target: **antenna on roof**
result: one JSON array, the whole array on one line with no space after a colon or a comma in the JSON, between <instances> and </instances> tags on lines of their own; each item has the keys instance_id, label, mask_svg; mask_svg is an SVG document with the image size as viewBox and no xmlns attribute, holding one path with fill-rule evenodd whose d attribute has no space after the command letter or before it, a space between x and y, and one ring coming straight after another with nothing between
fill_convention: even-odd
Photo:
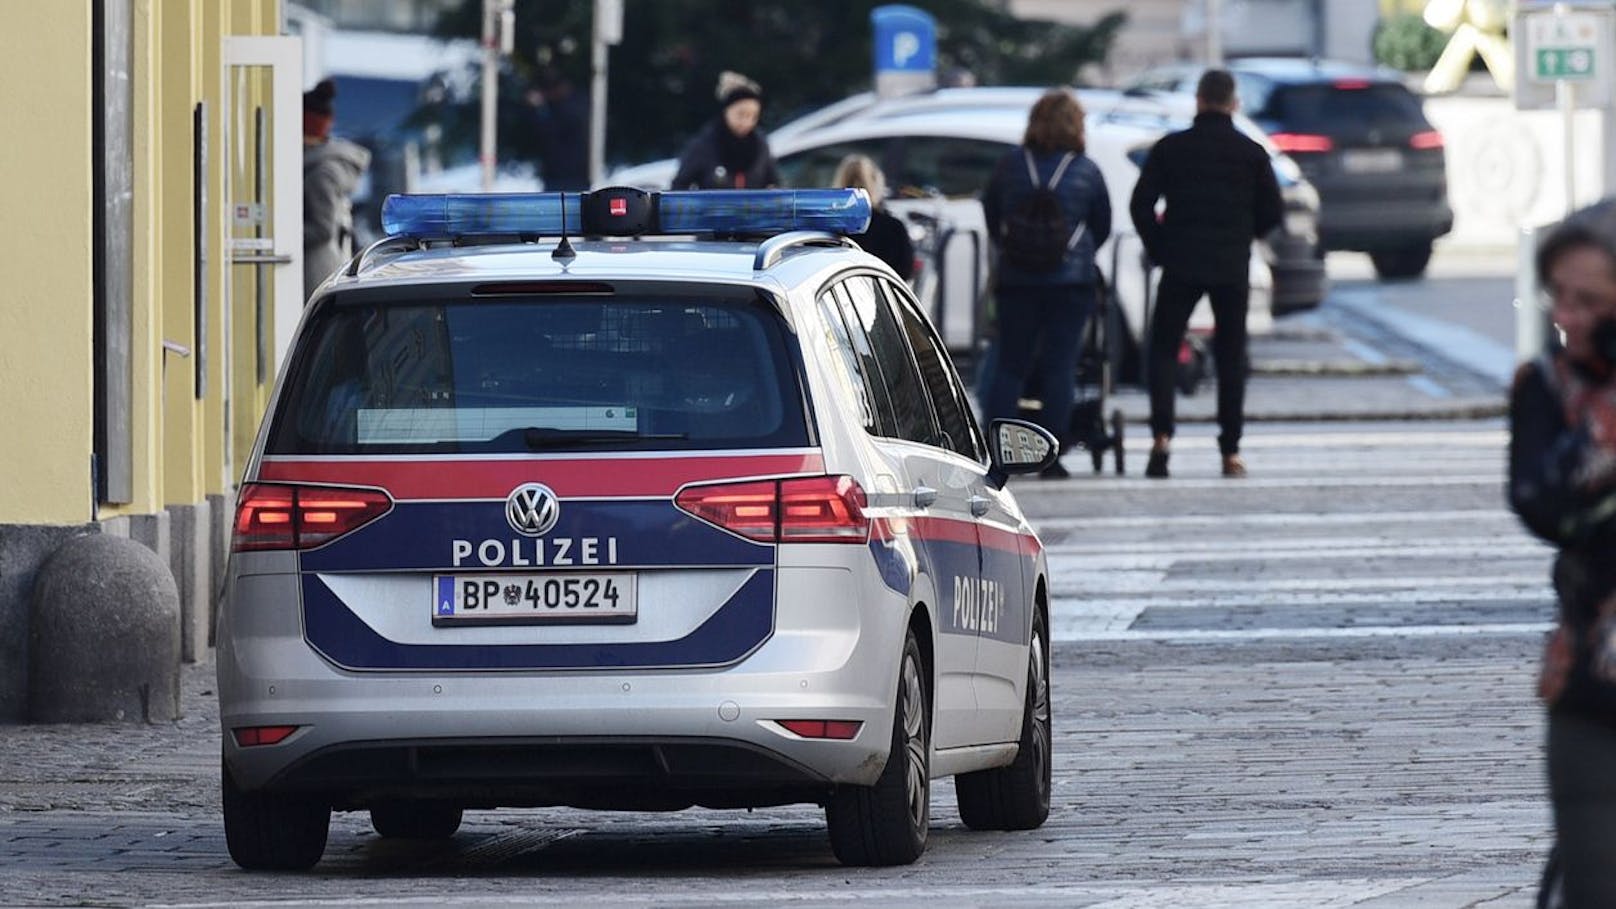
<instances>
[{"instance_id":1,"label":"antenna on roof","mask_svg":"<svg viewBox=\"0 0 1616 909\"><path fill-rule=\"evenodd\" d=\"M564 191L561 195L561 239L552 253L552 260L571 260L575 258L576 254L570 242L567 231L565 196Z\"/></svg>"}]
</instances>

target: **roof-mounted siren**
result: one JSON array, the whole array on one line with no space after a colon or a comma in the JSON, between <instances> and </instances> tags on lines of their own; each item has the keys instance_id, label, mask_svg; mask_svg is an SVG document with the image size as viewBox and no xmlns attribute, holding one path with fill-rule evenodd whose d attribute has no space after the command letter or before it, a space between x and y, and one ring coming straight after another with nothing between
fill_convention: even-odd
<instances>
[{"instance_id":1,"label":"roof-mounted siren","mask_svg":"<svg viewBox=\"0 0 1616 909\"><path fill-rule=\"evenodd\" d=\"M426 240L500 236L508 237L557 236L574 231L587 236L700 235L714 236L769 235L798 230L822 231L846 235L865 232L871 216L870 198L863 189L725 190L650 193L630 187L609 187L582 194L544 193L409 195L388 195L382 210L382 226L388 234Z\"/></svg>"}]
</instances>

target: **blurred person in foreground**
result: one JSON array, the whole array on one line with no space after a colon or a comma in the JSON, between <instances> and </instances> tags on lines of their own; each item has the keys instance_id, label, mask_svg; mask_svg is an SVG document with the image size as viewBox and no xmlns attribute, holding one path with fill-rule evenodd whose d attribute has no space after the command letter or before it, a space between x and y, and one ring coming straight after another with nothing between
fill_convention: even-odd
<instances>
[{"instance_id":1,"label":"blurred person in foreground","mask_svg":"<svg viewBox=\"0 0 1616 909\"><path fill-rule=\"evenodd\" d=\"M781 183L779 172L765 135L758 127L762 109L762 89L757 83L738 73L724 71L720 76L716 92L720 107L719 114L691 139L680 155L678 169L670 187L674 190L768 188Z\"/></svg>"},{"instance_id":2,"label":"blurred person in foreground","mask_svg":"<svg viewBox=\"0 0 1616 909\"><path fill-rule=\"evenodd\" d=\"M907 228L902 220L888 212L884 206L887 190L884 174L871 158L860 154L850 154L840 161L832 180L833 187L863 189L870 196L871 218L868 228L862 233L850 236L860 247L883 261L901 278L908 282L912 277L914 269L914 247Z\"/></svg>"},{"instance_id":3,"label":"blurred person in foreground","mask_svg":"<svg viewBox=\"0 0 1616 909\"><path fill-rule=\"evenodd\" d=\"M1538 691L1547 708L1547 773L1555 827L1559 875L1567 907L1616 907L1616 198L1572 214L1549 233L1536 254L1539 280L1552 301L1551 316L1564 342L1518 370L1510 398L1509 502L1529 529L1559 550L1552 575L1558 602L1558 621L1547 642Z\"/></svg>"},{"instance_id":4,"label":"blurred person in foreground","mask_svg":"<svg viewBox=\"0 0 1616 909\"><path fill-rule=\"evenodd\" d=\"M352 141L331 137L336 89L333 80L325 79L303 95L303 192L304 288L306 300L321 283L353 255L353 222L351 196L368 168L370 152Z\"/></svg>"},{"instance_id":5,"label":"blurred person in foreground","mask_svg":"<svg viewBox=\"0 0 1616 909\"><path fill-rule=\"evenodd\" d=\"M1130 216L1150 258L1161 266L1162 272L1149 328L1147 363L1153 443L1145 474L1151 478L1167 478L1170 445L1175 429L1175 378L1179 353L1192 312L1203 295L1209 299L1214 317L1213 353L1217 372L1219 443L1224 477L1244 477L1247 469L1240 455L1247 362L1247 325L1251 244L1281 224L1283 200L1266 150L1238 130L1231 117L1239 107L1233 77L1227 70L1213 69L1203 74L1197 88L1197 113L1190 128L1161 138L1149 152L1130 200ZM1158 219L1156 205L1165 198L1165 213Z\"/></svg>"},{"instance_id":6,"label":"blurred person in foreground","mask_svg":"<svg viewBox=\"0 0 1616 909\"><path fill-rule=\"evenodd\" d=\"M1081 340L1086 320L1096 307L1096 289L1100 276L1095 261L1096 249L1110 236L1112 215L1106 184L1097 165L1086 155L1084 112L1073 91L1057 88L1047 92L1032 106L1022 144L1000 159L982 196L988 234L998 252L995 292L997 328L996 366L984 408L986 420L1017 417L1020 396L1034 373L1042 404L1037 421L1064 443L1068 438ZM1065 478L1069 472L1057 461L1043 472L1045 478Z\"/></svg>"}]
</instances>

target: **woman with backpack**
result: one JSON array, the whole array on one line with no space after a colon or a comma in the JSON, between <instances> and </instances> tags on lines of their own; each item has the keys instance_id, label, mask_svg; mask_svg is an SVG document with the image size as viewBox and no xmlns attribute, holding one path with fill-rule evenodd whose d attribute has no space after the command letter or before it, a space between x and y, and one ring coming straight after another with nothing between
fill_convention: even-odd
<instances>
[{"instance_id":1,"label":"woman with backpack","mask_svg":"<svg viewBox=\"0 0 1616 909\"><path fill-rule=\"evenodd\" d=\"M1565 907L1616 906L1616 728L1616 200L1609 200L1571 215L1551 231L1537 251L1537 272L1552 302L1551 314L1564 343L1518 370L1510 400L1510 503L1530 530L1559 549L1552 574L1558 601L1558 620L1545 648L1538 693L1547 707L1547 773L1556 837L1556 857L1545 877L1543 906L1556 883L1562 888Z\"/></svg>"},{"instance_id":2,"label":"woman with backpack","mask_svg":"<svg viewBox=\"0 0 1616 909\"><path fill-rule=\"evenodd\" d=\"M1032 107L1022 144L999 161L982 198L988 234L998 254L995 292L998 331L997 363L983 408L986 420L1017 416L1020 393L1035 370L1042 401L1038 422L1063 441L1068 433L1081 340L1087 317L1094 311L1099 274L1095 261L1096 250L1109 236L1112 222L1109 195L1099 168L1085 153L1084 111L1072 91L1058 88L1046 92ZM1058 461L1042 474L1049 479L1069 475Z\"/></svg>"}]
</instances>

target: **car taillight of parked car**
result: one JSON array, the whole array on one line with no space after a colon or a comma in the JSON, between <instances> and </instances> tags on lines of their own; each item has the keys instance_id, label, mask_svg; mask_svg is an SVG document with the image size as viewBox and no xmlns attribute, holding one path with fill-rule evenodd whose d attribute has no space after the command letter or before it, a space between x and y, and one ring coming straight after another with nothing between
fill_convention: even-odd
<instances>
[{"instance_id":1,"label":"car taillight of parked car","mask_svg":"<svg viewBox=\"0 0 1616 909\"><path fill-rule=\"evenodd\" d=\"M1330 137L1324 135L1280 132L1270 135L1271 140L1279 150L1288 154L1330 152L1334 147L1334 143Z\"/></svg>"},{"instance_id":2,"label":"car taillight of parked car","mask_svg":"<svg viewBox=\"0 0 1616 909\"><path fill-rule=\"evenodd\" d=\"M849 476L812 477L688 486L676 495L674 504L694 517L747 538L765 543L798 542L866 543L871 525L864 512L868 499L859 484Z\"/></svg>"},{"instance_id":3,"label":"car taillight of parked car","mask_svg":"<svg viewBox=\"0 0 1616 909\"><path fill-rule=\"evenodd\" d=\"M307 549L330 542L367 524L392 510L393 501L386 492L375 489L250 483L242 487L239 495L231 548L233 552Z\"/></svg>"},{"instance_id":4,"label":"car taillight of parked car","mask_svg":"<svg viewBox=\"0 0 1616 909\"><path fill-rule=\"evenodd\" d=\"M1442 134L1435 130L1426 130L1414 134L1409 141L1410 147L1417 150L1427 150L1442 149L1445 143Z\"/></svg>"}]
</instances>

